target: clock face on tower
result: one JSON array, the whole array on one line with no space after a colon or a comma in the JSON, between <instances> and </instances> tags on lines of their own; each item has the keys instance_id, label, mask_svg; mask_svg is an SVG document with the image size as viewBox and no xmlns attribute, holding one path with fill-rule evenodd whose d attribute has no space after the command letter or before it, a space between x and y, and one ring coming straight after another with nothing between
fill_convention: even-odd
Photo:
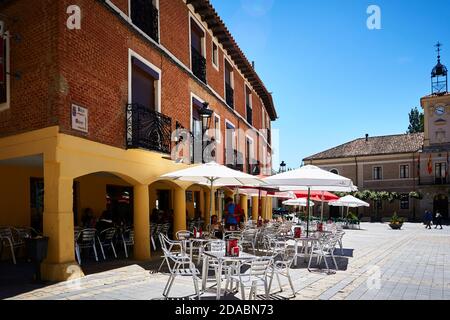
<instances>
[{"instance_id":1,"label":"clock face on tower","mask_svg":"<svg viewBox=\"0 0 450 320\"><path fill-rule=\"evenodd\" d=\"M436 106L434 112L435 110L435 114L439 116L442 116L445 112L445 107L443 106Z\"/></svg>"}]
</instances>

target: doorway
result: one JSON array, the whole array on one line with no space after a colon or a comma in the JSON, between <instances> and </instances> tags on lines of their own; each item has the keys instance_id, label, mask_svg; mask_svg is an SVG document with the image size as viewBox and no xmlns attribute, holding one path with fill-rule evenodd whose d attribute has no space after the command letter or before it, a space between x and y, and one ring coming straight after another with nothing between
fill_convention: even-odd
<instances>
[{"instance_id":1,"label":"doorway","mask_svg":"<svg viewBox=\"0 0 450 320\"><path fill-rule=\"evenodd\" d=\"M439 211L444 219L448 219L449 213L448 200L448 196L444 195L439 195L435 196L433 204L433 210L434 214Z\"/></svg>"},{"instance_id":2,"label":"doorway","mask_svg":"<svg viewBox=\"0 0 450 320\"><path fill-rule=\"evenodd\" d=\"M126 225L133 225L133 187L106 185L107 193L107 210L111 212L114 222L119 224L122 222Z\"/></svg>"}]
</instances>

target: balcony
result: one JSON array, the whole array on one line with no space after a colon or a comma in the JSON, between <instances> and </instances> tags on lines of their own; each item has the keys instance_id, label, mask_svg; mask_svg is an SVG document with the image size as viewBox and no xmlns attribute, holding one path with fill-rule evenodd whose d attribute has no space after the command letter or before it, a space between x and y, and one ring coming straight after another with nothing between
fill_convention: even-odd
<instances>
[{"instance_id":1,"label":"balcony","mask_svg":"<svg viewBox=\"0 0 450 320\"><path fill-rule=\"evenodd\" d=\"M129 104L126 108L126 129L127 149L143 149L169 154L171 153L171 118L164 115L156 111L151 110L146 107L139 104Z\"/></svg>"},{"instance_id":2,"label":"balcony","mask_svg":"<svg viewBox=\"0 0 450 320\"><path fill-rule=\"evenodd\" d=\"M227 105L234 109L234 91L230 84L226 83L225 86L226 92L225 96Z\"/></svg>"},{"instance_id":3,"label":"balcony","mask_svg":"<svg viewBox=\"0 0 450 320\"><path fill-rule=\"evenodd\" d=\"M206 84L207 83L206 78L206 60L201 54L198 50L193 47L191 47L192 63L192 71L196 77Z\"/></svg>"},{"instance_id":4,"label":"balcony","mask_svg":"<svg viewBox=\"0 0 450 320\"><path fill-rule=\"evenodd\" d=\"M247 122L251 125L253 125L253 120L252 122L253 118L252 109L248 104L246 107Z\"/></svg>"},{"instance_id":5,"label":"balcony","mask_svg":"<svg viewBox=\"0 0 450 320\"><path fill-rule=\"evenodd\" d=\"M151 38L157 42L159 42L159 27L158 22L159 12L157 8L153 5L152 1L146 0L132 0L131 3L131 18L134 25L135 25Z\"/></svg>"}]
</instances>

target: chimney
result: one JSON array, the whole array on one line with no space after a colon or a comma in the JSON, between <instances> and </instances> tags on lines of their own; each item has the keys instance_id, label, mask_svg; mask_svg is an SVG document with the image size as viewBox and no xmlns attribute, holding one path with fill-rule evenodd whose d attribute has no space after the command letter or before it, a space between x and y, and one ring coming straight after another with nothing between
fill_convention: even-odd
<instances>
[{"instance_id":1,"label":"chimney","mask_svg":"<svg viewBox=\"0 0 450 320\"><path fill-rule=\"evenodd\" d=\"M366 134L365 137L366 142L368 142L369 138L369 134Z\"/></svg>"},{"instance_id":2,"label":"chimney","mask_svg":"<svg viewBox=\"0 0 450 320\"><path fill-rule=\"evenodd\" d=\"M252 61L252 68L255 69L255 61Z\"/></svg>"}]
</instances>

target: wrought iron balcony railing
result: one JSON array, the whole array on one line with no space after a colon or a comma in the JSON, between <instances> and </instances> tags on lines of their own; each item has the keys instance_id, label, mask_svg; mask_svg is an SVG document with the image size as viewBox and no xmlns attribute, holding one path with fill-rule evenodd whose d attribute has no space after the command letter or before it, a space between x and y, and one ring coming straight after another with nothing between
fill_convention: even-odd
<instances>
[{"instance_id":1,"label":"wrought iron balcony railing","mask_svg":"<svg viewBox=\"0 0 450 320\"><path fill-rule=\"evenodd\" d=\"M129 104L126 108L126 120L127 148L132 149L140 148L167 154L171 154L171 118L164 115L139 104Z\"/></svg>"},{"instance_id":2,"label":"wrought iron balcony railing","mask_svg":"<svg viewBox=\"0 0 450 320\"><path fill-rule=\"evenodd\" d=\"M247 122L251 125L253 125L253 118L252 109L249 104L248 106L247 104L246 108Z\"/></svg>"},{"instance_id":3,"label":"wrought iron balcony railing","mask_svg":"<svg viewBox=\"0 0 450 320\"><path fill-rule=\"evenodd\" d=\"M135 25L154 40L159 43L159 26L158 22L159 12L157 8L153 4L151 0L131 0L131 18L134 25Z\"/></svg>"},{"instance_id":4,"label":"wrought iron balcony railing","mask_svg":"<svg viewBox=\"0 0 450 320\"><path fill-rule=\"evenodd\" d=\"M200 79L202 82L206 83L206 59L202 56L200 52L192 46L191 45L192 67L192 71L196 77Z\"/></svg>"},{"instance_id":5,"label":"wrought iron balcony railing","mask_svg":"<svg viewBox=\"0 0 450 320\"><path fill-rule=\"evenodd\" d=\"M234 91L230 84L226 83L225 86L226 92L225 96L226 100L226 103L232 108L234 108Z\"/></svg>"}]
</instances>

